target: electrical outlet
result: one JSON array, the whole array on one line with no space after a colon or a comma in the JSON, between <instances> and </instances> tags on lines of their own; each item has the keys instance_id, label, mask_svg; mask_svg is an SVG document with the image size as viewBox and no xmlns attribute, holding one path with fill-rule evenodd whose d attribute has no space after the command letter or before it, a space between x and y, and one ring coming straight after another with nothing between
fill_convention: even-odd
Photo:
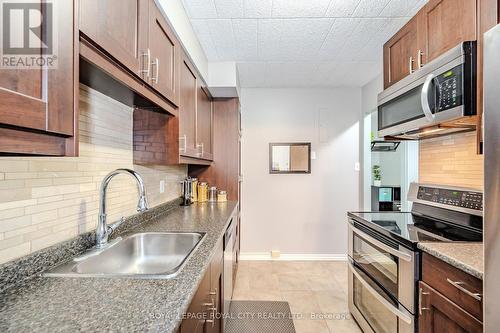
<instances>
[{"instance_id":1,"label":"electrical outlet","mask_svg":"<svg viewBox=\"0 0 500 333\"><path fill-rule=\"evenodd\" d=\"M276 259L280 258L281 253L280 252L279 250L274 250L272 251L271 252L271 257L272 259Z\"/></svg>"},{"instance_id":2,"label":"electrical outlet","mask_svg":"<svg viewBox=\"0 0 500 333\"><path fill-rule=\"evenodd\" d=\"M160 183L160 193L164 193L165 191L165 180L161 180Z\"/></svg>"}]
</instances>

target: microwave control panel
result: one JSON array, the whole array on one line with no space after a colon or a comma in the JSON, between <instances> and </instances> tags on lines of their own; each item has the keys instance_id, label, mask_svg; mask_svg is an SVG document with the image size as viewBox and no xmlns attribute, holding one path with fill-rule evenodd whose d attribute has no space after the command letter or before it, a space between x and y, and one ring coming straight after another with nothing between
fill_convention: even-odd
<instances>
[{"instance_id":1,"label":"microwave control panel","mask_svg":"<svg viewBox=\"0 0 500 333\"><path fill-rule=\"evenodd\" d=\"M438 112L446 110L462 105L462 90L463 92L462 83L462 72L463 70L461 65L460 65L440 75L435 78L436 88L436 93L437 97L436 99Z\"/></svg>"},{"instance_id":2,"label":"microwave control panel","mask_svg":"<svg viewBox=\"0 0 500 333\"><path fill-rule=\"evenodd\" d=\"M441 204L460 207L474 210L483 211L483 195L481 192L477 192L460 190L453 190L440 188L436 188L421 186L418 191L417 198L421 200L427 201L434 202Z\"/></svg>"}]
</instances>

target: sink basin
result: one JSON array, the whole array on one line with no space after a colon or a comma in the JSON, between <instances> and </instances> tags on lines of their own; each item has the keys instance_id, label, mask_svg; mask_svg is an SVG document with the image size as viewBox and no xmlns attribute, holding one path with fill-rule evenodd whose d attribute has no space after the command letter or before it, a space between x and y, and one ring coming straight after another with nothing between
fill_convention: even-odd
<instances>
[{"instance_id":1,"label":"sink basin","mask_svg":"<svg viewBox=\"0 0 500 333\"><path fill-rule=\"evenodd\" d=\"M123 239L119 238L113 241L104 249L94 249L66 263L60 265L45 273L44 276L91 277L122 277L145 278L169 278L176 274L204 236L203 233L180 233L138 233Z\"/></svg>"}]
</instances>

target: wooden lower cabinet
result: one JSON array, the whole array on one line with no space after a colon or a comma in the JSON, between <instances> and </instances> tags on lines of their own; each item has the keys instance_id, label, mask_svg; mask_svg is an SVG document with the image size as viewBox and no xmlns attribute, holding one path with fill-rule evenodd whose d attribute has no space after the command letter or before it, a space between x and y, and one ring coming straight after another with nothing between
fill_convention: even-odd
<instances>
[{"instance_id":1,"label":"wooden lower cabinet","mask_svg":"<svg viewBox=\"0 0 500 333\"><path fill-rule=\"evenodd\" d=\"M180 328L179 333L222 333L221 307L223 299L221 291L223 286L223 241L221 240L216 247L215 253L209 267L206 272L201 282L182 323Z\"/></svg>"},{"instance_id":2,"label":"wooden lower cabinet","mask_svg":"<svg viewBox=\"0 0 500 333\"><path fill-rule=\"evenodd\" d=\"M419 333L440 333L444 332L451 333L480 333L484 330L481 322L444 296L423 282L419 282L419 286L421 295L421 314L419 317Z\"/></svg>"},{"instance_id":3,"label":"wooden lower cabinet","mask_svg":"<svg viewBox=\"0 0 500 333\"><path fill-rule=\"evenodd\" d=\"M424 333L459 332L465 332L474 333L483 331L483 326L482 322L483 314L482 291L482 281L471 275L441 260L424 252L422 262L422 281L419 282L419 332Z\"/></svg>"}]
</instances>

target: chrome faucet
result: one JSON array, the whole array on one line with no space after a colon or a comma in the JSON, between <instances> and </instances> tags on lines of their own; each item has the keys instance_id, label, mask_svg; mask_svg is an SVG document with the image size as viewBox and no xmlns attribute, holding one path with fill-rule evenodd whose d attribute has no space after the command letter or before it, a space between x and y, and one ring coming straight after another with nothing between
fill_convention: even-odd
<instances>
[{"instance_id":1,"label":"chrome faucet","mask_svg":"<svg viewBox=\"0 0 500 333\"><path fill-rule=\"evenodd\" d=\"M139 199L137 207L137 212L145 212L148 208L145 187L142 177L135 171L128 169L118 169L105 176L101 184L100 191L100 196L99 217L96 232L96 248L100 249L106 246L108 241L108 237L113 233L116 228L124 222L124 217L117 222L107 226L106 217L106 193L108 185L113 177L119 174L127 174L131 176L136 180L139 193Z\"/></svg>"}]
</instances>

